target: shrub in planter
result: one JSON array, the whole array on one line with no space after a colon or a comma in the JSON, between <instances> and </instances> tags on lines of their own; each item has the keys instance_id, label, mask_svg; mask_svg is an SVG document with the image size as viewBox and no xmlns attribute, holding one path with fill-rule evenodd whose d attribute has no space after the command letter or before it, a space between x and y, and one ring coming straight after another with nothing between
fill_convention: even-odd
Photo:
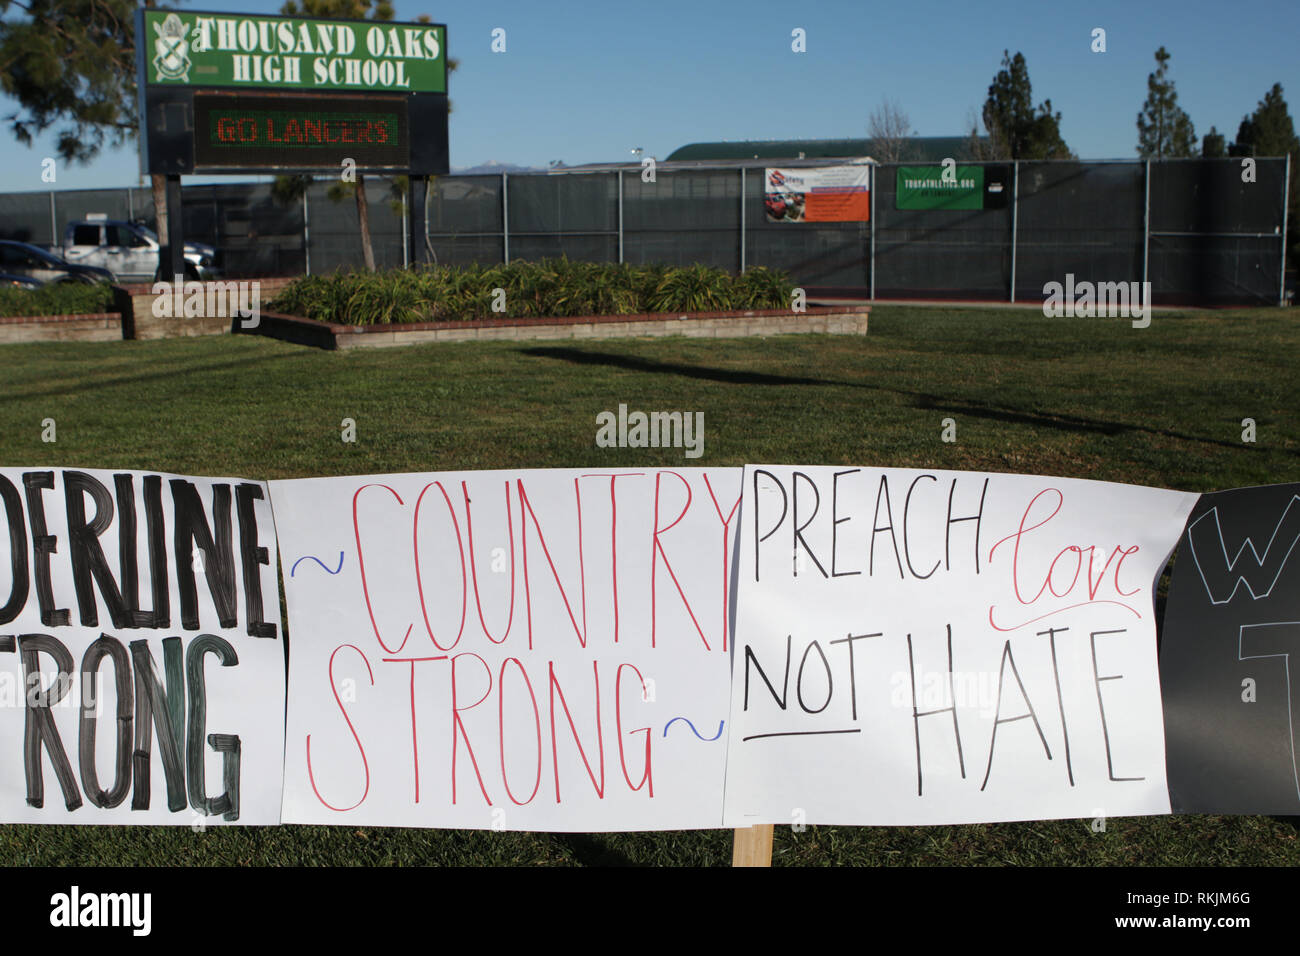
<instances>
[{"instance_id":1,"label":"shrub in planter","mask_svg":"<svg viewBox=\"0 0 1300 956\"><path fill-rule=\"evenodd\" d=\"M320 320L359 325L513 317L555 317L652 312L717 311L788 307L793 286L786 274L755 266L737 278L720 269L699 265L681 267L580 262L562 258L512 262L508 265L456 267L439 266L377 273L360 272L304 277L283 288L268 305L273 310ZM502 302L504 292L504 311L493 311Z\"/></svg>"},{"instance_id":2,"label":"shrub in planter","mask_svg":"<svg viewBox=\"0 0 1300 956\"><path fill-rule=\"evenodd\" d=\"M109 312L113 309L114 295L113 288L107 284L53 283L35 289L13 288L0 288L0 316L66 315Z\"/></svg>"}]
</instances>

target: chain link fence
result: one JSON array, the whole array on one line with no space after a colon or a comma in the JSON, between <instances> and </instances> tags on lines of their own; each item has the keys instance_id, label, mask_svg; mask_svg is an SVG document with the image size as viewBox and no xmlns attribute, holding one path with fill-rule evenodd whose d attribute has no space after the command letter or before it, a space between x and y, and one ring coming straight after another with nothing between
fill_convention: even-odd
<instances>
[{"instance_id":1,"label":"chain link fence","mask_svg":"<svg viewBox=\"0 0 1300 956\"><path fill-rule=\"evenodd\" d=\"M1283 254L1288 164L1285 159L1257 159L1253 182L1244 181L1241 160L988 163L1010 173L1011 195L1000 208L899 210L895 195L897 166L874 166L870 222L792 223L767 221L763 202L765 166L825 166L828 161L773 161L736 164L660 163L649 182L639 165L515 174L444 176L429 186L427 242L438 263L461 265L564 256L578 260L709 265L735 272L757 265L785 270L799 285L822 295L1031 301L1041 299L1047 282L1149 281L1159 304L1279 303L1283 298ZM301 200L277 202L267 182L185 186L183 218L186 238L216 246L221 267L230 276L288 275L362 266L357 205L351 196L331 200L325 182L316 182ZM0 237L57 247L66 223L93 213L152 222L151 190L137 188L0 194ZM378 268L401 267L419 253L408 247L405 205L389 179L371 176L365 182L373 249Z\"/></svg>"}]
</instances>

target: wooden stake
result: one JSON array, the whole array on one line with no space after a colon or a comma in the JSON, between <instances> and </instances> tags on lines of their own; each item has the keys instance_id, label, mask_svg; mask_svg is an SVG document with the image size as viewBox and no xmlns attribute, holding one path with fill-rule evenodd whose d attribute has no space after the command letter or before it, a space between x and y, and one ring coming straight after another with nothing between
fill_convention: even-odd
<instances>
[{"instance_id":1,"label":"wooden stake","mask_svg":"<svg viewBox=\"0 0 1300 956\"><path fill-rule=\"evenodd\" d=\"M758 825L747 828L738 828L734 830L733 867L771 867L774 827L770 825Z\"/></svg>"}]
</instances>

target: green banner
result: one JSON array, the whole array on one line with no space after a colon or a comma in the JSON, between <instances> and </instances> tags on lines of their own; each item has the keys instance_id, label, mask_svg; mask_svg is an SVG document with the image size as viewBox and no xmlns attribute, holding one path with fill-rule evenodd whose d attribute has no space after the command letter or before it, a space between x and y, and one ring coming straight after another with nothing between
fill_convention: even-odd
<instances>
[{"instance_id":1,"label":"green banner","mask_svg":"<svg viewBox=\"0 0 1300 956\"><path fill-rule=\"evenodd\" d=\"M443 25L346 20L324 20L180 11L143 10L137 44L142 47L143 82L149 85L262 89L378 91L397 93L446 92L446 29Z\"/></svg>"},{"instance_id":2,"label":"green banner","mask_svg":"<svg viewBox=\"0 0 1300 956\"><path fill-rule=\"evenodd\" d=\"M984 208L984 168L980 166L902 166L897 169L896 190L896 208L900 210L979 210Z\"/></svg>"}]
</instances>

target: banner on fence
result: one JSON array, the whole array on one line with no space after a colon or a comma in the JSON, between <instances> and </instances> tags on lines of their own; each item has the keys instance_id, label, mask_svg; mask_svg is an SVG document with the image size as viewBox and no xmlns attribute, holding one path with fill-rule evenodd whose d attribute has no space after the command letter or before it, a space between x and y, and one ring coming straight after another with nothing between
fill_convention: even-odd
<instances>
[{"instance_id":1,"label":"banner on fence","mask_svg":"<svg viewBox=\"0 0 1300 956\"><path fill-rule=\"evenodd\" d=\"M1300 646L1300 483L1222 491L1202 496L1193 512L1179 546L1165 614L1160 663L1166 725L1170 797L1174 811L1191 813L1300 814L1300 774L1297 769L1295 721L1300 714L1300 674L1292 675L1289 658Z\"/></svg>"},{"instance_id":2,"label":"banner on fence","mask_svg":"<svg viewBox=\"0 0 1300 956\"><path fill-rule=\"evenodd\" d=\"M765 173L765 197L766 217L768 222L823 222L868 221L870 217L870 166L865 164L804 168L766 168Z\"/></svg>"},{"instance_id":3,"label":"banner on fence","mask_svg":"<svg viewBox=\"0 0 1300 956\"><path fill-rule=\"evenodd\" d=\"M896 209L901 210L972 210L1005 208L1012 188L1010 167L1003 165L956 165L949 161L949 165L901 166L896 169Z\"/></svg>"},{"instance_id":4,"label":"banner on fence","mask_svg":"<svg viewBox=\"0 0 1300 956\"><path fill-rule=\"evenodd\" d=\"M147 472L0 467L0 498L7 534L0 571L0 819L6 822L113 824L278 824L280 816L285 688L275 533L266 483L223 478L193 478Z\"/></svg>"},{"instance_id":5,"label":"banner on fence","mask_svg":"<svg viewBox=\"0 0 1300 956\"><path fill-rule=\"evenodd\" d=\"M737 613L725 813L727 825L788 824L923 825L1169 812L1152 590L1197 496L1178 492L1081 480L966 472L746 465L738 559Z\"/></svg>"},{"instance_id":6,"label":"banner on fence","mask_svg":"<svg viewBox=\"0 0 1300 956\"><path fill-rule=\"evenodd\" d=\"M728 621L731 562L738 522L741 469L536 470L323 478L270 483L286 565L285 585L294 642L290 665L284 822L567 831L678 829L720 827L729 687Z\"/></svg>"}]
</instances>

